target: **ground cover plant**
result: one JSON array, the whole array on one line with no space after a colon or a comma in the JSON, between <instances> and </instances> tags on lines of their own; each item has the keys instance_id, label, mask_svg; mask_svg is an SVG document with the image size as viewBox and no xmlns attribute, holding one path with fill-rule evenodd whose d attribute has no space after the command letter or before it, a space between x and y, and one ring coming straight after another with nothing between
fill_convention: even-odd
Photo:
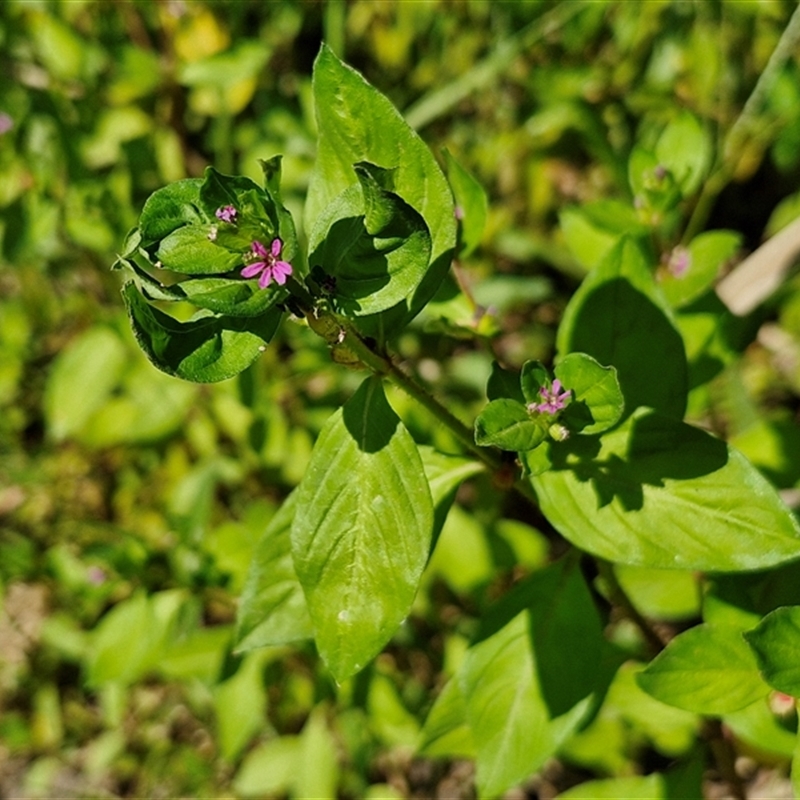
<instances>
[{"instance_id":1,"label":"ground cover plant","mask_svg":"<svg viewBox=\"0 0 800 800\"><path fill-rule=\"evenodd\" d=\"M796 281L770 256L771 288L756 288L741 257L767 236L783 242L800 210L799 12L790 3L280 3L269 4L8 4L2 13L8 83L2 84L2 432L2 783L10 796L579 797L789 796L796 785L800 531L798 524Z\"/></svg>"}]
</instances>

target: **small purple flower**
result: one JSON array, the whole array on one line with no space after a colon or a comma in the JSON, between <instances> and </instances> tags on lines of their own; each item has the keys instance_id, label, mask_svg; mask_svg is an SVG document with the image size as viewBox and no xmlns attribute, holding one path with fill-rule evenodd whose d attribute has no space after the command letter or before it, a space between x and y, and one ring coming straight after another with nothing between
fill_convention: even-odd
<instances>
[{"instance_id":1,"label":"small purple flower","mask_svg":"<svg viewBox=\"0 0 800 800\"><path fill-rule=\"evenodd\" d=\"M566 401L570 398L571 394L570 390L564 389L559 379L555 379L550 388L543 386L540 388L539 393L544 402L538 404L532 403L528 405L528 410L542 413L555 414L564 409L566 405Z\"/></svg>"},{"instance_id":2,"label":"small purple flower","mask_svg":"<svg viewBox=\"0 0 800 800\"><path fill-rule=\"evenodd\" d=\"M101 585L107 580L106 572L98 566L90 566L87 571L87 577L89 582L94 585Z\"/></svg>"},{"instance_id":3,"label":"small purple flower","mask_svg":"<svg viewBox=\"0 0 800 800\"><path fill-rule=\"evenodd\" d=\"M241 271L241 275L246 278L253 278L260 273L259 286L262 290L267 288L273 278L278 284L283 285L294 270L288 261L279 260L283 244L279 238L275 238L272 242L269 252L260 241L253 241L251 247L252 253L245 257L249 264Z\"/></svg>"},{"instance_id":4,"label":"small purple flower","mask_svg":"<svg viewBox=\"0 0 800 800\"><path fill-rule=\"evenodd\" d=\"M667 265L668 271L676 278L682 278L691 266L691 253L684 247L678 246L673 249L670 255Z\"/></svg>"},{"instance_id":5,"label":"small purple flower","mask_svg":"<svg viewBox=\"0 0 800 800\"><path fill-rule=\"evenodd\" d=\"M14 125L14 121L10 115L4 112L0 112L0 136L8 132L13 129Z\"/></svg>"},{"instance_id":6,"label":"small purple flower","mask_svg":"<svg viewBox=\"0 0 800 800\"><path fill-rule=\"evenodd\" d=\"M457 204L454 208L454 216L456 220L463 220L465 215L462 207Z\"/></svg>"},{"instance_id":7,"label":"small purple flower","mask_svg":"<svg viewBox=\"0 0 800 800\"><path fill-rule=\"evenodd\" d=\"M229 223L235 223L238 212L236 208L232 205L226 205L216 210L215 216L222 221Z\"/></svg>"}]
</instances>

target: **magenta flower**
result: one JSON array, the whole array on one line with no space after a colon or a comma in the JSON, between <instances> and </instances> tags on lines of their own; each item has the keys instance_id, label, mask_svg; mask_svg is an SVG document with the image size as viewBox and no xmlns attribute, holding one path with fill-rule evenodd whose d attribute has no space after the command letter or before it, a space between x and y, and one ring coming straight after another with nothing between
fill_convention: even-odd
<instances>
[{"instance_id":1,"label":"magenta flower","mask_svg":"<svg viewBox=\"0 0 800 800\"><path fill-rule=\"evenodd\" d=\"M542 413L555 414L565 408L567 399L571 396L571 391L563 388L560 380L555 379L550 388L543 386L540 388L539 393L544 402L537 404L531 403L528 407L528 411L536 411Z\"/></svg>"},{"instance_id":2,"label":"magenta flower","mask_svg":"<svg viewBox=\"0 0 800 800\"><path fill-rule=\"evenodd\" d=\"M252 253L246 256L246 260L251 262L241 271L241 275L246 278L253 278L260 273L259 286L262 290L267 288L273 278L278 284L283 285L293 270L292 266L288 261L279 260L283 244L279 238L274 238L269 252L260 241L253 241L251 247Z\"/></svg>"},{"instance_id":3,"label":"magenta flower","mask_svg":"<svg viewBox=\"0 0 800 800\"><path fill-rule=\"evenodd\" d=\"M667 264L667 268L672 275L676 278L682 278L687 272L691 265L692 259L690 251L683 247L677 246L672 250Z\"/></svg>"},{"instance_id":4,"label":"magenta flower","mask_svg":"<svg viewBox=\"0 0 800 800\"><path fill-rule=\"evenodd\" d=\"M215 215L218 219L228 223L235 223L237 214L237 209L232 205L226 205L216 210Z\"/></svg>"}]
</instances>

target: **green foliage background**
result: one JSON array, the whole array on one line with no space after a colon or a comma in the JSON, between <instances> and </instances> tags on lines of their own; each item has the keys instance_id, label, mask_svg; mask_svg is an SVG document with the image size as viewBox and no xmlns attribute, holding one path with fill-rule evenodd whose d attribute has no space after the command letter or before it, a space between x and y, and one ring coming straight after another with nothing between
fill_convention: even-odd
<instances>
[{"instance_id":1,"label":"green foliage background","mask_svg":"<svg viewBox=\"0 0 800 800\"><path fill-rule=\"evenodd\" d=\"M493 356L511 366L551 357L561 310L609 239L608 219L574 210L603 198L628 200L627 162L634 143L650 144L687 108L723 144L790 19L792 2L492 2L488 0L203 2L7 1L0 6L0 140L0 755L0 794L16 797L164 797L169 796L430 797L438 790L472 796L472 762L415 757L422 722L439 690L459 663L480 611L519 577L547 562L548 544L525 514L480 476L463 488L448 519L412 615L373 667L337 688L308 645L264 649L242 657L230 652L235 611L255 542L306 469L313 443L326 419L350 396L361 377L332 364L322 342L301 325L284 325L263 358L239 378L208 387L185 384L152 369L132 340L111 264L147 195L168 182L200 175L206 165L260 179L259 159L283 153L283 197L299 223L316 147L310 92L310 67L322 39L388 96L440 156L444 146L489 189L490 205L484 238L398 345L457 415L470 421L482 406ZM701 358L690 353L690 418L726 435L791 499L800 479L798 436L800 284L791 279L770 302L723 341L714 339L715 318L701 307L681 318L703 344ZM739 230L748 249L800 213L800 64L795 54L770 85L713 192L681 207L675 233L706 203L714 227ZM623 671L610 712L562 751L561 766L536 780L548 797L588 776L625 777L695 746L692 719L644 697ZM675 625L698 612L693 582L680 572L665 590L660 576L626 567L618 577L646 613ZM392 393L391 402L418 441L452 453L458 446L404 397ZM779 725L755 737L771 764L792 754ZM755 325L763 334L742 354L735 341L751 341ZM763 720L740 720L743 740Z\"/></svg>"}]
</instances>

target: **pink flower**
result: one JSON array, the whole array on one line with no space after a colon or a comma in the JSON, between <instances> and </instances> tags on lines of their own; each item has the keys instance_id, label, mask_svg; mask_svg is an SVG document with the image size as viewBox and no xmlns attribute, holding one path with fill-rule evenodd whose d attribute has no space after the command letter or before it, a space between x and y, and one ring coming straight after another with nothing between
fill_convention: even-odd
<instances>
[{"instance_id":1,"label":"pink flower","mask_svg":"<svg viewBox=\"0 0 800 800\"><path fill-rule=\"evenodd\" d=\"M238 212L236 208L232 205L226 205L216 210L215 215L218 219L228 223L234 223Z\"/></svg>"},{"instance_id":2,"label":"pink flower","mask_svg":"<svg viewBox=\"0 0 800 800\"><path fill-rule=\"evenodd\" d=\"M251 247L252 253L246 256L246 260L251 262L241 271L241 275L246 278L252 278L260 274L259 285L261 289L267 288L273 278L280 285L285 284L287 279L292 273L293 269L290 263L282 260L278 260L282 249L282 241L276 237L272 242L270 252L260 241L253 241Z\"/></svg>"},{"instance_id":3,"label":"pink flower","mask_svg":"<svg viewBox=\"0 0 800 800\"><path fill-rule=\"evenodd\" d=\"M683 278L690 267L692 259L691 254L685 247L677 246L672 250L667 264L667 268L672 275L676 278Z\"/></svg>"},{"instance_id":4,"label":"pink flower","mask_svg":"<svg viewBox=\"0 0 800 800\"><path fill-rule=\"evenodd\" d=\"M563 388L560 380L555 379L549 389L543 385L538 392L544 402L537 404L532 403L528 405L528 410L542 413L555 414L565 408L567 399L571 396L571 391Z\"/></svg>"}]
</instances>

